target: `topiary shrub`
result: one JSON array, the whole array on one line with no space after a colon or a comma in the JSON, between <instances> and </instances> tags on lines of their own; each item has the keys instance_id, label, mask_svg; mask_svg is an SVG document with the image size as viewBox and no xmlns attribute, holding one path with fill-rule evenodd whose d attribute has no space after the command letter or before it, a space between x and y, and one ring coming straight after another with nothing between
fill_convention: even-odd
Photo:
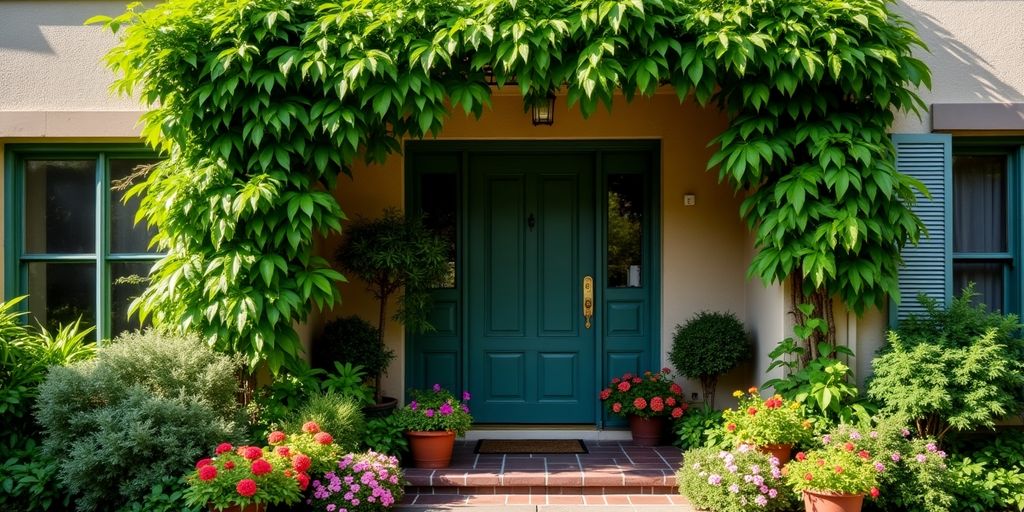
<instances>
[{"instance_id":1,"label":"topiary shrub","mask_svg":"<svg viewBox=\"0 0 1024 512\"><path fill-rule=\"evenodd\" d=\"M683 325L676 327L670 359L678 372L685 377L699 379L703 390L705 405L713 408L715 388L719 377L750 357L752 348L748 335L743 325L733 313L707 312L700 312Z\"/></svg>"},{"instance_id":2,"label":"topiary shrub","mask_svg":"<svg viewBox=\"0 0 1024 512\"><path fill-rule=\"evenodd\" d=\"M394 351L379 345L380 333L378 329L362 318L353 315L336 319L326 323L321 336L314 342L312 360L314 367L330 371L334 369L334 362L347 363L360 366L371 376L386 372L388 366L395 356Z\"/></svg>"},{"instance_id":3,"label":"topiary shrub","mask_svg":"<svg viewBox=\"0 0 1024 512\"><path fill-rule=\"evenodd\" d=\"M322 430L331 433L335 443L345 452L353 452L359 450L366 427L360 404L348 397L332 392L328 392L321 395L311 396L307 402L295 412L291 418L282 425L282 430L289 432L300 432L303 424L308 421L315 421Z\"/></svg>"},{"instance_id":4,"label":"topiary shrub","mask_svg":"<svg viewBox=\"0 0 1024 512\"><path fill-rule=\"evenodd\" d=\"M94 360L52 368L40 388L37 405L37 420L43 429L45 454L61 462L58 478L61 486L74 496L78 510L112 510L147 500L154 486L183 475L197 459L223 440L238 440L243 417L236 401L237 384L236 373L241 369L241 360L215 352L195 335L182 336L151 330L144 333L126 334L98 349Z\"/></svg>"}]
</instances>

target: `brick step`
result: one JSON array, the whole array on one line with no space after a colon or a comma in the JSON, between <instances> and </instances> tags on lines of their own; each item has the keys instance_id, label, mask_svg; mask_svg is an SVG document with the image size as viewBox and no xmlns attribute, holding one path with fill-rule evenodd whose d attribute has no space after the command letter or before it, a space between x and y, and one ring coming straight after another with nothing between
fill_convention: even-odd
<instances>
[{"instance_id":1,"label":"brick step","mask_svg":"<svg viewBox=\"0 0 1024 512\"><path fill-rule=\"evenodd\" d=\"M664 469L635 469L610 466L601 468L534 470L438 469L439 470L407 469L405 474L409 488L418 490L433 488L439 488L456 490L460 488L475 489L493 488L497 489L562 488L585 489L590 488L609 489L626 489L621 494L634 494L633 490L641 488L656 488L671 493L675 493L676 479L673 471ZM521 492L508 492L505 494L521 494Z\"/></svg>"},{"instance_id":2,"label":"brick step","mask_svg":"<svg viewBox=\"0 0 1024 512\"><path fill-rule=\"evenodd\" d=\"M634 494L461 494L407 494L400 504L399 509L418 507L437 507L442 510L448 510L452 507L462 508L467 507L521 506L525 505L542 506L630 506L657 507L651 509L661 512L692 511L688 501L678 494L641 494ZM597 488L585 488L592 490Z\"/></svg>"}]
</instances>

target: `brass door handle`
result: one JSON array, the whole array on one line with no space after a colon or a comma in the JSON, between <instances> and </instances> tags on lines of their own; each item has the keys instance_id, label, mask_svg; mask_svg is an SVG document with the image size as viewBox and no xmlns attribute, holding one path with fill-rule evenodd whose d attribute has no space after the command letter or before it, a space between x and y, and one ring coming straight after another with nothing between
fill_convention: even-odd
<instances>
[{"instance_id":1,"label":"brass door handle","mask_svg":"<svg viewBox=\"0 0 1024 512\"><path fill-rule=\"evenodd\" d=\"M583 315L585 319L585 328L589 330L592 326L591 320L594 314L594 289L593 278L590 276L585 276L583 280Z\"/></svg>"}]
</instances>

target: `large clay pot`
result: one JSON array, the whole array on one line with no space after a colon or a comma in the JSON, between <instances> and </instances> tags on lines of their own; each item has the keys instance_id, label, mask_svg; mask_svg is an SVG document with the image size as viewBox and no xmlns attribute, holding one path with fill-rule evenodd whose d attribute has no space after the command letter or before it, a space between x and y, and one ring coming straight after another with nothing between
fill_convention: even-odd
<instances>
[{"instance_id":1,"label":"large clay pot","mask_svg":"<svg viewBox=\"0 0 1024 512\"><path fill-rule=\"evenodd\" d=\"M757 446L758 451L776 457L779 461L779 465L782 466L791 460L792 449L793 445L791 444L778 444Z\"/></svg>"},{"instance_id":2,"label":"large clay pot","mask_svg":"<svg viewBox=\"0 0 1024 512\"><path fill-rule=\"evenodd\" d=\"M362 408L363 415L366 419L383 418L390 416L396 408L398 402L397 398L384 396L381 403L368 405Z\"/></svg>"},{"instance_id":3,"label":"large clay pot","mask_svg":"<svg viewBox=\"0 0 1024 512\"><path fill-rule=\"evenodd\" d=\"M437 469L448 467L451 461L454 446L455 436L454 432L448 431L407 431L406 434L409 440L410 451L416 468Z\"/></svg>"},{"instance_id":4,"label":"large clay pot","mask_svg":"<svg viewBox=\"0 0 1024 512\"><path fill-rule=\"evenodd\" d=\"M229 507L220 509L215 508L212 504L207 507L212 512L266 512L266 504L262 503L257 504L251 504L243 506L239 505L233 505Z\"/></svg>"},{"instance_id":5,"label":"large clay pot","mask_svg":"<svg viewBox=\"0 0 1024 512\"><path fill-rule=\"evenodd\" d=\"M629 423L634 444L644 446L655 446L661 444L664 436L665 426L666 421L664 416L658 416L647 418L635 415L629 415Z\"/></svg>"},{"instance_id":6,"label":"large clay pot","mask_svg":"<svg viewBox=\"0 0 1024 512\"><path fill-rule=\"evenodd\" d=\"M806 512L860 512L862 506L864 494L840 494L821 491L814 491L804 490L803 495Z\"/></svg>"}]
</instances>

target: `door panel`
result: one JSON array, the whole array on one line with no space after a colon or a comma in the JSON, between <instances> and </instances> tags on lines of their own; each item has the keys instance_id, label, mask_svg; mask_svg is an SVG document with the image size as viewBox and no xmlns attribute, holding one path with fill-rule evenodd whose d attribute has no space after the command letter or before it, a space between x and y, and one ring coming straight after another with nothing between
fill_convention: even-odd
<instances>
[{"instance_id":1,"label":"door panel","mask_svg":"<svg viewBox=\"0 0 1024 512\"><path fill-rule=\"evenodd\" d=\"M582 279L594 273L594 184L595 162L592 154L478 154L469 156L468 267L469 383L474 395L474 417L478 423L593 423L595 419L594 371L597 351L593 329L585 329L582 320Z\"/></svg>"}]
</instances>

